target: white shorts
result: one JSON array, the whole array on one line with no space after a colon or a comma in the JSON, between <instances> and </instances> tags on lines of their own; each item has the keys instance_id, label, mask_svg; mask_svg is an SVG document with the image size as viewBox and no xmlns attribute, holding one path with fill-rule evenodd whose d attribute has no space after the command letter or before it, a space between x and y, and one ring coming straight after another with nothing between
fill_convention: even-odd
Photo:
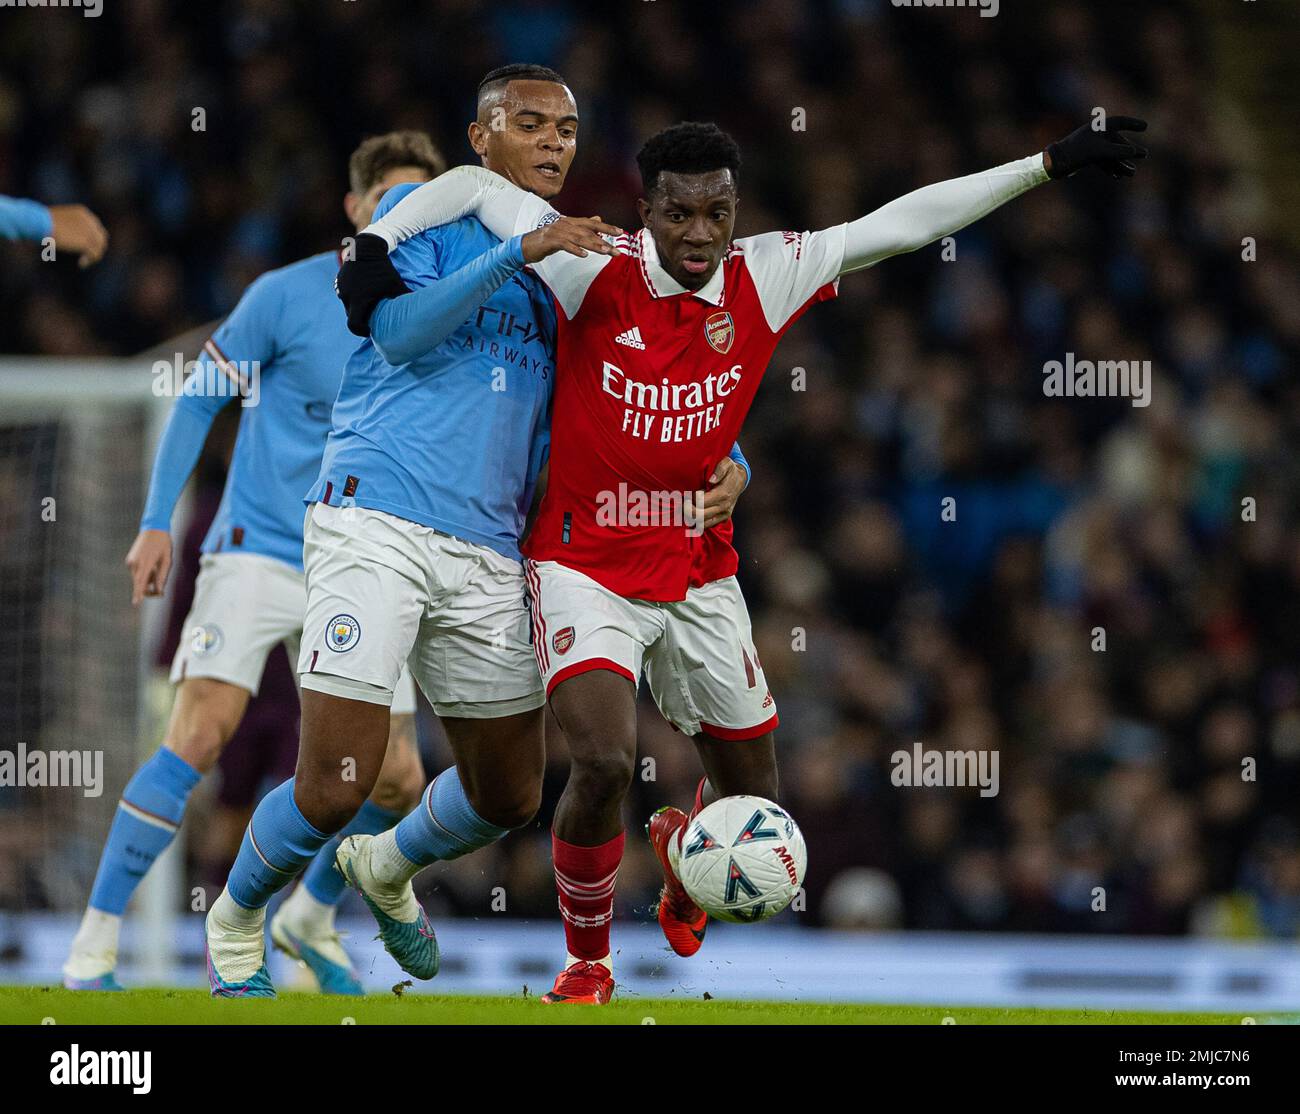
<instances>
[{"instance_id":1,"label":"white shorts","mask_svg":"<svg viewBox=\"0 0 1300 1114\"><path fill-rule=\"evenodd\" d=\"M217 553L202 555L193 603L184 623L181 640L173 660L170 679L174 683L191 678L220 680L257 694L268 655L277 644L284 643L292 666L298 659L306 602L304 574L273 558L255 554ZM392 701L392 714L413 714L415 710L414 681L405 669Z\"/></svg>"},{"instance_id":2,"label":"white shorts","mask_svg":"<svg viewBox=\"0 0 1300 1114\"><path fill-rule=\"evenodd\" d=\"M535 651L548 696L559 682L581 673L603 668L624 675L637 684L643 667L651 694L664 717L682 733L693 736L703 732L722 739L743 740L765 735L779 724L776 709L754 647L747 607L734 576L689 589L685 601L664 603L624 598L582 573L552 561L528 562L527 571L533 614Z\"/></svg>"},{"instance_id":3,"label":"white shorts","mask_svg":"<svg viewBox=\"0 0 1300 1114\"><path fill-rule=\"evenodd\" d=\"M405 662L439 715L469 718L495 718L541 707L546 702L529 641L529 622L522 565L490 549L380 511L313 504L303 533L308 602L298 669L303 686L374 703L388 703Z\"/></svg>"}]
</instances>

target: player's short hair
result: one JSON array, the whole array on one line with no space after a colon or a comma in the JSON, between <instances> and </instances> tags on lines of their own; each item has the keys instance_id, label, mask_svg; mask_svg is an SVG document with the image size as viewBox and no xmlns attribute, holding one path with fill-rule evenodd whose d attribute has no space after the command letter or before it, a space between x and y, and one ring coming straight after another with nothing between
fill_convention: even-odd
<instances>
[{"instance_id":1,"label":"player's short hair","mask_svg":"<svg viewBox=\"0 0 1300 1114\"><path fill-rule=\"evenodd\" d=\"M723 169L731 170L734 179L741 164L740 147L730 135L712 123L682 122L661 131L645 142L637 156L644 191L647 196L653 191L662 172L694 174Z\"/></svg>"},{"instance_id":2,"label":"player's short hair","mask_svg":"<svg viewBox=\"0 0 1300 1114\"><path fill-rule=\"evenodd\" d=\"M426 132L415 130L400 130L366 138L352 154L349 161L349 181L351 191L356 194L365 194L391 170L398 167L412 166L424 170L431 179L447 170L446 160Z\"/></svg>"},{"instance_id":3,"label":"player's short hair","mask_svg":"<svg viewBox=\"0 0 1300 1114\"><path fill-rule=\"evenodd\" d=\"M526 63L515 63L499 67L488 72L479 82L476 95L476 104L480 106L487 95L501 91L513 80L527 80L552 82L567 87L568 83L557 71L545 66Z\"/></svg>"}]
</instances>

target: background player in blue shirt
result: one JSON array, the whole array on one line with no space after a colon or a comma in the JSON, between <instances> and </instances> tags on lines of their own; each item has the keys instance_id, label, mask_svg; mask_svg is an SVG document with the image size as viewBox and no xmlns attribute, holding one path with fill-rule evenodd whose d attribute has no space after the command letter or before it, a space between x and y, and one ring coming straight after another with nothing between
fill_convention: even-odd
<instances>
[{"instance_id":1,"label":"background player in blue shirt","mask_svg":"<svg viewBox=\"0 0 1300 1114\"><path fill-rule=\"evenodd\" d=\"M0 195L0 239L25 240L42 240L47 237L53 237L56 251L62 249L79 255L79 265L84 268L98 261L107 250L108 234L96 215L84 205L76 204L48 206L36 201Z\"/></svg>"},{"instance_id":2,"label":"background player in blue shirt","mask_svg":"<svg viewBox=\"0 0 1300 1114\"><path fill-rule=\"evenodd\" d=\"M216 414L237 392L242 407L240 426L221 505L206 538L193 605L171 671L178 692L163 747L137 772L125 788L104 849L85 916L64 969L65 985L75 989L113 989L120 916L136 886L177 832L190 791L217 760L256 693L269 651L283 641L295 662L305 606L302 554L303 497L316 477L347 352L354 344L333 287L340 256L333 250L264 274L251 284L235 309L209 340L173 409L159 447L140 533L127 556L135 602L163 593L172 560L170 524L175 504L195 464ZM329 849L278 913L272 927L274 942L309 966L325 991L361 992L333 927L333 911L344 890ZM352 155L345 211L357 229L369 222L378 199L396 184L424 182L444 168L441 157L423 132L398 132L369 139ZM382 774L353 822L357 831L382 832L416 801L425 781L414 743L414 691L408 675L405 679Z\"/></svg>"}]
</instances>

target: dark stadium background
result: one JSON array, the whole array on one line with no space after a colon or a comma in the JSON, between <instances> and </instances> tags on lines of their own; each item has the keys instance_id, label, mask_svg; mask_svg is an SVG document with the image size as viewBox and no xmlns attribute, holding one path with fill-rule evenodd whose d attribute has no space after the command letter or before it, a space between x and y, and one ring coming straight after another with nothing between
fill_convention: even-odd
<instances>
[{"instance_id":1,"label":"dark stadium background","mask_svg":"<svg viewBox=\"0 0 1300 1114\"><path fill-rule=\"evenodd\" d=\"M582 112L579 153L560 207L635 226L637 141L677 119L716 119L742 142L740 234L842 223L916 186L1029 154L1085 120L1095 105L1149 119L1152 157L1132 184L1088 176L1034 192L957 237L957 260L944 263L936 246L843 280L839 301L810 313L780 347L742 441L755 477L737 512L741 575L778 708L784 791L811 849L806 912L782 916L820 925L1049 932L1295 936L1300 926L1300 528L1297 516L1300 310L1295 5L1272 4L1277 33L1243 46L1241 23L1264 4L1003 2L997 19L962 10L899 10L884 2L343 2L106 0L103 18L6 9L0 39L0 193L88 203L110 228L111 252L93 271L40 265L36 253L6 246L0 271L0 352L72 356L136 354L221 317L258 273L333 245L344 233L345 158L363 136L400 127L427 128L454 164L470 157L464 134L478 77L506 61L549 63L568 77ZM557 746L540 822L497 847L435 872L431 916L482 911L491 885L506 885L511 916L555 917L547 824L565 769ZM1001 794L894 788L888 755L914 743L1000 752ZM1041 366L1071 350L1089 358L1153 360L1153 404L1044 397ZM657 779L636 783L627 823L634 834L657 804L690 800L697 758L647 704L640 730ZM31 862L48 850L0 820L0 904L13 910L54 906ZM633 837L619 886L619 915L645 919L658 875L647 844ZM434 733L425 742L431 769L447 760ZM958 522L938 520L942 497L957 498ZM1107 888L1107 914L1091 912L1093 886ZM191 875L212 880L192 838ZM1258 521L1241 521L1242 497L1257 499ZM1258 238L1258 262L1242 262L1245 236ZM1107 630L1105 653L1090 649L1094 626ZM207 131L190 130L193 108L204 108ZM806 391L791 391L792 369L805 369ZM1257 760L1257 780L1242 780L1242 759Z\"/></svg>"}]
</instances>

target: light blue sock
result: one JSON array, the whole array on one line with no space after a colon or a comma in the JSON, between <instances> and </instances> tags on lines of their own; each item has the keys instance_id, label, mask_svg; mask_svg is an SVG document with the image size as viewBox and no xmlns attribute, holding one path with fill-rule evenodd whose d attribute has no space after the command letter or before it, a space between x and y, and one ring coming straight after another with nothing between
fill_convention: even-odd
<instances>
[{"instance_id":1,"label":"light blue sock","mask_svg":"<svg viewBox=\"0 0 1300 1114\"><path fill-rule=\"evenodd\" d=\"M451 767L436 778L426 791L419 805L398 824L395 830L395 838L399 851L411 862L424 866L436 861L452 860L494 842L510 830L487 822L477 814L466 797L455 767Z\"/></svg>"},{"instance_id":2,"label":"light blue sock","mask_svg":"<svg viewBox=\"0 0 1300 1114\"><path fill-rule=\"evenodd\" d=\"M273 894L288 884L330 839L330 835L319 831L304 818L293 797L294 781L289 779L268 793L256 808L227 881L227 890L236 903L248 909L264 908Z\"/></svg>"},{"instance_id":3,"label":"light blue sock","mask_svg":"<svg viewBox=\"0 0 1300 1114\"><path fill-rule=\"evenodd\" d=\"M314 898L323 904L334 905L340 901L347 887L347 883L339 871L334 868L334 855L341 841L348 836L356 834L378 835L394 826L400 818L400 814L381 807L368 799L352 821L327 843L311 862L304 875L303 884Z\"/></svg>"},{"instance_id":4,"label":"light blue sock","mask_svg":"<svg viewBox=\"0 0 1300 1114\"><path fill-rule=\"evenodd\" d=\"M190 792L202 778L201 773L172 751L162 747L139 769L124 789L101 856L89 903L96 910L120 916L137 886L159 856L172 841L180 825Z\"/></svg>"}]
</instances>

